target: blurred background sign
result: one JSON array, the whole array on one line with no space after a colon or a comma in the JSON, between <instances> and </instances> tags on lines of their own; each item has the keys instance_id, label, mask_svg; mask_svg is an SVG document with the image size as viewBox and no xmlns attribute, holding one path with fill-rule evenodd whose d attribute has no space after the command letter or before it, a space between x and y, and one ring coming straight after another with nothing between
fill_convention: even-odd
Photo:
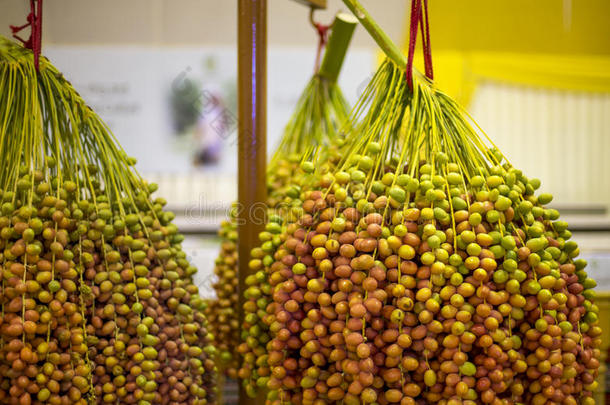
<instances>
[{"instance_id":1,"label":"blurred background sign","mask_svg":"<svg viewBox=\"0 0 610 405\"><path fill-rule=\"evenodd\" d=\"M167 196L169 204L188 218L184 222L185 229L215 229L236 197L237 148L236 65L236 51L229 47L158 47L130 45L98 46L48 45L44 52L72 83L87 102L106 122L129 155L138 158L137 168L147 179L160 185L159 195ZM268 121L268 152L273 151L302 91L313 72L315 48L274 47L269 50ZM374 68L375 54L371 49L351 50L348 55L339 81L349 102L353 104L368 81Z\"/></svg>"}]
</instances>

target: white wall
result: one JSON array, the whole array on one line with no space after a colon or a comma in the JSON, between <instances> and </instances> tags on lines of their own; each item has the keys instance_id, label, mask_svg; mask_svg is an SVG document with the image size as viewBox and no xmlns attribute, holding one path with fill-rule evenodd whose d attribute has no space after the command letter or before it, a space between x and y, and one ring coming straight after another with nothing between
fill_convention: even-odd
<instances>
[{"instance_id":1,"label":"white wall","mask_svg":"<svg viewBox=\"0 0 610 405\"><path fill-rule=\"evenodd\" d=\"M231 45L236 43L237 0L54 0L44 2L43 43L56 44L112 44L193 45L211 44L218 45ZM291 0L268 0L268 36L270 45L308 45L315 41L315 33L308 20L308 8ZM363 4L396 42L403 39L403 26L408 0L361 0ZM25 22L29 7L28 2L21 0L0 0L0 35L10 36L9 24L20 25ZM341 0L327 0L328 10L315 12L315 19L323 23L330 22L337 11L346 9ZM354 47L374 47L374 43L363 30L358 29L354 38Z\"/></svg>"},{"instance_id":2,"label":"white wall","mask_svg":"<svg viewBox=\"0 0 610 405\"><path fill-rule=\"evenodd\" d=\"M522 169L527 176L541 178L543 190L554 193L555 202L562 204L580 203L601 203L608 206L610 201L610 94L552 90L488 82L483 84L477 91L470 109L471 113L478 123L502 151L512 164Z\"/></svg>"}]
</instances>

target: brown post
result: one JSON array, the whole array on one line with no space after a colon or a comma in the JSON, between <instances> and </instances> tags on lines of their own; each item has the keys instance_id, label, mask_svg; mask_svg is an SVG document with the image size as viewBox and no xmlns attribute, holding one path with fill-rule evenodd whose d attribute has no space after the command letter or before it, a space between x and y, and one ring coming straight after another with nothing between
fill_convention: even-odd
<instances>
[{"instance_id":1,"label":"brown post","mask_svg":"<svg viewBox=\"0 0 610 405\"><path fill-rule=\"evenodd\" d=\"M249 275L248 260L251 248L257 245L259 232L264 229L266 210L266 122L267 48L267 0L238 0L238 205L238 216L239 294L238 310L240 326L243 321L243 292L245 288L245 279ZM264 393L254 400L248 397L239 380L239 405L256 405L264 403Z\"/></svg>"},{"instance_id":2,"label":"brown post","mask_svg":"<svg viewBox=\"0 0 610 405\"><path fill-rule=\"evenodd\" d=\"M251 248L257 245L259 232L263 230L265 225L267 188L266 187L266 123L267 101L266 93L267 79L267 0L238 0L238 211L238 254L240 259L238 264L239 278L239 303L237 309L241 326L244 315L243 311L245 280L250 273L248 266L248 259ZM265 393L261 392L256 399L248 398L239 380L239 405L262 405L265 401ZM314 8L326 8L326 0L296 0Z\"/></svg>"}]
</instances>

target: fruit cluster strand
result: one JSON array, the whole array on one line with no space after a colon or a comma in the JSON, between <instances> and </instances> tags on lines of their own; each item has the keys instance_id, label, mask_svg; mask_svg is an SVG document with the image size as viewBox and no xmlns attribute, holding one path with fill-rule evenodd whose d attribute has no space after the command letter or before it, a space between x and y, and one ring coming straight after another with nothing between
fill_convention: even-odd
<instances>
[{"instance_id":1,"label":"fruit cluster strand","mask_svg":"<svg viewBox=\"0 0 610 405\"><path fill-rule=\"evenodd\" d=\"M343 146L326 151L326 157L303 162L293 181L300 192L283 197L292 204L300 204L302 214L296 219L277 215L268 227L281 243L264 244L252 251L251 267L258 271L246 293L246 338L241 347L249 358L241 368L242 377L252 379L251 386L267 389L269 404L377 403L382 404L592 404L599 364L600 329L593 291L595 283L584 270L586 261L577 258L579 251L558 211L548 206L553 196L537 192L541 181L529 178L511 164L456 103L423 78L416 76L413 91L408 91L402 69L386 60L369 84L348 122Z\"/></svg>"},{"instance_id":2,"label":"fruit cluster strand","mask_svg":"<svg viewBox=\"0 0 610 405\"><path fill-rule=\"evenodd\" d=\"M0 402L11 404L78 404L101 403L174 404L209 404L215 401L215 377L214 350L204 314L205 304L193 282L194 267L190 265L181 246L183 237L172 223L174 214L164 210L165 199L152 197L157 185L146 183L134 169L135 159L128 157L106 126L47 59L41 58L39 73L34 67L31 52L0 37L0 101L0 154L3 164L0 170L0 251L2 287L0 291Z\"/></svg>"}]
</instances>

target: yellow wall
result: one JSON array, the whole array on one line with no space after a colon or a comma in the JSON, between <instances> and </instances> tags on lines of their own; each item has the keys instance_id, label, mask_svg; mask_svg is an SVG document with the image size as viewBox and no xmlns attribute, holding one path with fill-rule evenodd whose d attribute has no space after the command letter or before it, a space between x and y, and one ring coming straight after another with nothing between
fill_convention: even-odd
<instances>
[{"instance_id":1,"label":"yellow wall","mask_svg":"<svg viewBox=\"0 0 610 405\"><path fill-rule=\"evenodd\" d=\"M482 51L554 53L569 54L610 54L610 1L605 0L429 0L429 11L432 49L448 49L464 51Z\"/></svg>"},{"instance_id":2,"label":"yellow wall","mask_svg":"<svg viewBox=\"0 0 610 405\"><path fill-rule=\"evenodd\" d=\"M556 89L610 93L610 0L464 0L460 1L440 0L429 0L429 14L434 71L436 85L465 105L470 102L478 84L485 80ZM422 70L421 46L416 53L415 66ZM403 44L409 43L407 29ZM408 26L408 15L405 21Z\"/></svg>"},{"instance_id":3,"label":"yellow wall","mask_svg":"<svg viewBox=\"0 0 610 405\"><path fill-rule=\"evenodd\" d=\"M607 155L610 148L610 0L428 0L432 50L436 86L468 106L475 119L513 163L529 175L542 179L544 189L554 194L558 203L601 203L610 206L610 160ZM416 66L421 70L423 66L420 47L416 55ZM404 43L409 43L407 29Z\"/></svg>"}]
</instances>

